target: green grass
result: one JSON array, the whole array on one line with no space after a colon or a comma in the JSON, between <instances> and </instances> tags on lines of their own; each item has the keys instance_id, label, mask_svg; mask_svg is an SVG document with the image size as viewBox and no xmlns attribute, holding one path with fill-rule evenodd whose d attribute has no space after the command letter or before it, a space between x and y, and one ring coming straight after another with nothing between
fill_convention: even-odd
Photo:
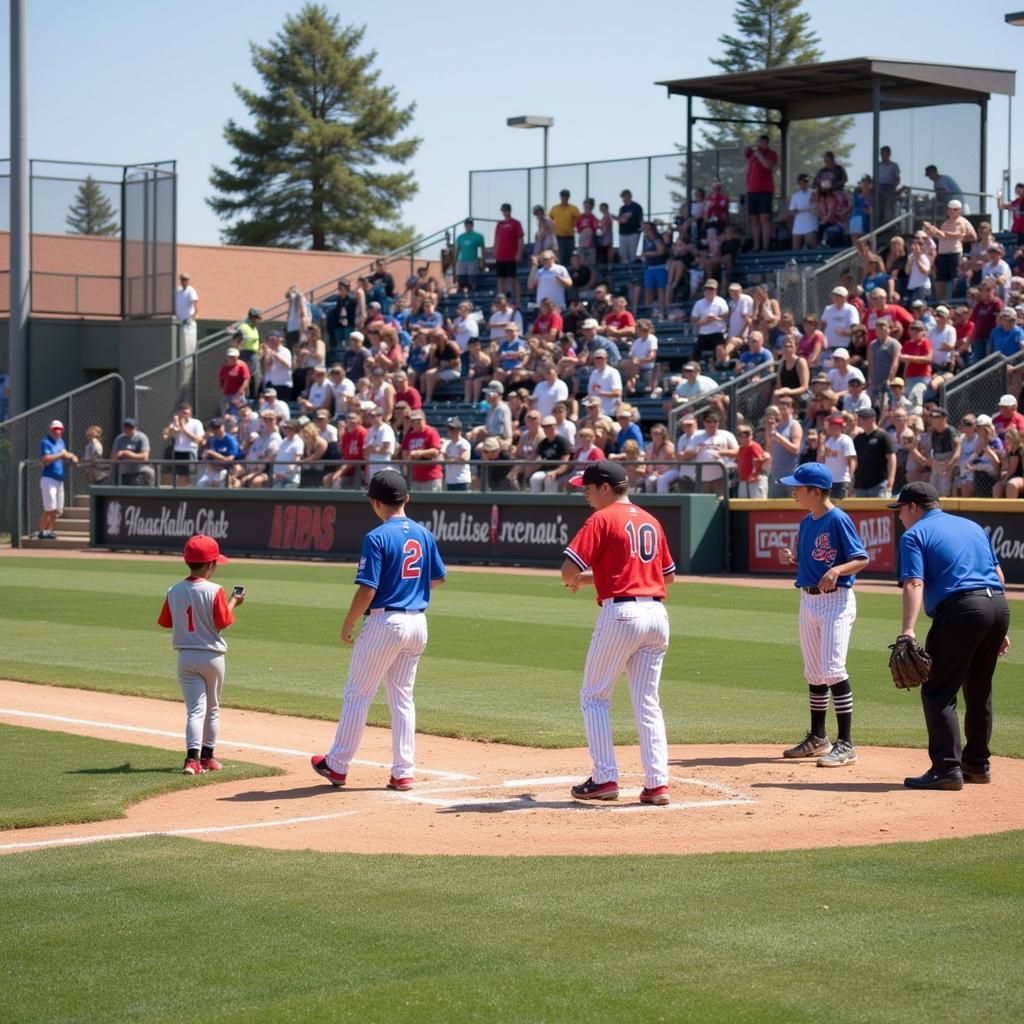
<instances>
[{"instance_id":1,"label":"green grass","mask_svg":"<svg viewBox=\"0 0 1024 1024\"><path fill-rule=\"evenodd\" d=\"M418 728L427 732L553 747L582 743L578 698L580 674L596 615L592 594L569 595L554 577L451 571L449 583L436 592L430 615L430 641L417 680ZM90 561L12 557L0 563L0 676L180 700L168 636L154 624L165 589L180 576L178 561L145 562L116 557ZM674 639L663 672L662 699L671 742L792 742L805 728L806 696L797 637L796 592L700 583L674 585L669 604ZM338 644L337 631L353 590L350 565L257 565L238 561L222 569L218 578L225 584L246 583L248 597L230 631L225 703L231 706L335 719L351 649ZM887 648L899 626L899 595L862 593L850 651L857 742L925 746L925 732L917 695L895 690L887 673ZM1024 646L1017 643L996 674L995 752L1024 757L1024 687L1010 683L1024 665ZM617 687L613 718L618 742L636 742L625 685ZM371 710L371 723L387 724L387 709L382 694Z\"/></svg>"},{"instance_id":2,"label":"green grass","mask_svg":"<svg viewBox=\"0 0 1024 1024\"><path fill-rule=\"evenodd\" d=\"M193 778L181 775L181 754L156 748L0 724L0 776L8 781L0 807L0 829L18 828L105 820L123 817L126 806L147 798L179 789L241 779L281 774L279 769L231 760L222 771Z\"/></svg>"},{"instance_id":3,"label":"green grass","mask_svg":"<svg viewBox=\"0 0 1024 1024\"><path fill-rule=\"evenodd\" d=\"M722 856L559 859L361 857L266 851L172 839L148 839L0 858L0 965L6 1020L14 1024L65 1022L316 1022L579 1022L720 1021L771 1024L966 1021L1008 1022L1020 1020L1024 874L1018 833L913 846Z\"/></svg>"}]
</instances>

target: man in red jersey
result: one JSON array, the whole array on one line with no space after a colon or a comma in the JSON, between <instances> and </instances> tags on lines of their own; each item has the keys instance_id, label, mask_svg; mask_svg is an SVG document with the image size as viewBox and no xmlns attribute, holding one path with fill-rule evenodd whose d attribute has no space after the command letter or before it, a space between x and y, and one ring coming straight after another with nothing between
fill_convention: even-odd
<instances>
[{"instance_id":1,"label":"man in red jersey","mask_svg":"<svg viewBox=\"0 0 1024 1024\"><path fill-rule=\"evenodd\" d=\"M593 767L591 777L570 790L573 797L583 800L616 800L620 794L609 713L613 689L621 673L626 673L639 735L644 781L640 803L663 805L670 803L667 740L658 694L661 670L669 639L669 621L664 605L667 584L674 578L675 566L659 521L629 500L627 475L620 463L602 459L587 466L582 474L571 478L570 484L584 487L584 496L594 512L565 549L561 575L566 586L574 592L586 585L594 585L601 610L587 657L581 691L581 706Z\"/></svg>"},{"instance_id":2,"label":"man in red jersey","mask_svg":"<svg viewBox=\"0 0 1024 1024\"><path fill-rule=\"evenodd\" d=\"M502 219L495 224L494 235L494 266L497 278L497 290L506 294L515 294L515 305L521 304L520 288L517 275L518 263L522 256L524 236L522 224L511 216L512 206L505 202L501 207Z\"/></svg>"}]
</instances>

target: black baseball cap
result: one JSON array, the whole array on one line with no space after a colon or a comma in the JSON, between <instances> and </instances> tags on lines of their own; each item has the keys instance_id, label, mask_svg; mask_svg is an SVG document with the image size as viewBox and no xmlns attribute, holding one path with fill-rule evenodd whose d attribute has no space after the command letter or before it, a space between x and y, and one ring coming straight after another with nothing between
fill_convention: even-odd
<instances>
[{"instance_id":1,"label":"black baseball cap","mask_svg":"<svg viewBox=\"0 0 1024 1024\"><path fill-rule=\"evenodd\" d=\"M895 501L886 506L891 509L897 509L905 505L913 504L922 505L938 502L940 497L939 492L930 484L923 482L912 482L903 487Z\"/></svg>"},{"instance_id":2,"label":"black baseball cap","mask_svg":"<svg viewBox=\"0 0 1024 1024\"><path fill-rule=\"evenodd\" d=\"M372 477L367 488L367 494L369 498L378 500L385 504L392 505L400 504L408 499L409 493L406 481L402 474L394 470L383 470Z\"/></svg>"},{"instance_id":3,"label":"black baseball cap","mask_svg":"<svg viewBox=\"0 0 1024 1024\"><path fill-rule=\"evenodd\" d=\"M599 485L603 483L614 485L623 482L627 479L626 470L617 462L603 459L589 464L582 474L578 474L571 477L569 483L573 486L581 486L589 484Z\"/></svg>"}]
</instances>

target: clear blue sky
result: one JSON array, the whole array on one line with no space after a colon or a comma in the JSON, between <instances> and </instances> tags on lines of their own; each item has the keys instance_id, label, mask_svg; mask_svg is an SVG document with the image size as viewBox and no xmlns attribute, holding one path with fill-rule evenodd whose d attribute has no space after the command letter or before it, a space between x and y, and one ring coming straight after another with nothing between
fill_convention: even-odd
<instances>
[{"instance_id":1,"label":"clear blue sky","mask_svg":"<svg viewBox=\"0 0 1024 1024\"><path fill-rule=\"evenodd\" d=\"M377 50L382 79L396 87L402 102L417 102L414 130L424 140L414 164L420 194L403 209L403 218L423 232L460 218L466 211L468 169L540 163L540 133L508 130L505 116L524 113L550 114L557 120L551 136L551 163L671 152L684 133L685 102L652 85L658 80L713 73L707 58L722 30L731 29L731 4L710 5L692 0L651 0L636 7L606 0L563 4L414 3L401 0L380 7L327 4L346 21L367 24L367 44ZM210 166L230 159L221 132L226 118L246 116L231 84L259 85L248 60L248 40L266 41L301 4L262 0L179 0L171 5L144 0L28 0L29 134L31 156L120 163L176 158L179 171L179 241L217 242L220 223L205 204ZM968 6L949 0L895 4L888 0L862 0L855 4L807 3L828 60L867 55L1016 68L1024 47L1024 30L1003 25L1004 12L1024 6L1023 0L980 0ZM998 96L990 106L990 188L1006 163L1007 100ZM9 104L7 63L9 19L5 4L0 33L4 70L0 88L0 152L7 154ZM852 172L869 170L861 124ZM909 168L904 158L904 182L923 183L920 167ZM921 130L944 137L949 123L939 118ZM1018 103L1017 123L1024 126L1024 103ZM902 138L891 140L898 161ZM1024 147L1013 158L1024 165Z\"/></svg>"}]
</instances>

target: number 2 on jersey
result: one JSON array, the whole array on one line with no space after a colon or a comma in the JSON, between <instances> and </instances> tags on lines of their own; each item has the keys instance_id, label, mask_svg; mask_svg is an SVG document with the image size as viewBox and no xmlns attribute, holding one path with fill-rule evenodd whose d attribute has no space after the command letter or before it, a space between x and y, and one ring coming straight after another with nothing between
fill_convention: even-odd
<instances>
[{"instance_id":1,"label":"number 2 on jersey","mask_svg":"<svg viewBox=\"0 0 1024 1024\"><path fill-rule=\"evenodd\" d=\"M657 550L657 535L654 527L648 523L643 523L638 526L633 522L626 522L625 530L629 538L631 557L639 557L642 562L647 563L653 561Z\"/></svg>"},{"instance_id":2,"label":"number 2 on jersey","mask_svg":"<svg viewBox=\"0 0 1024 1024\"><path fill-rule=\"evenodd\" d=\"M417 579L421 576L422 560L422 548L418 541L409 538L403 545L402 579Z\"/></svg>"}]
</instances>

